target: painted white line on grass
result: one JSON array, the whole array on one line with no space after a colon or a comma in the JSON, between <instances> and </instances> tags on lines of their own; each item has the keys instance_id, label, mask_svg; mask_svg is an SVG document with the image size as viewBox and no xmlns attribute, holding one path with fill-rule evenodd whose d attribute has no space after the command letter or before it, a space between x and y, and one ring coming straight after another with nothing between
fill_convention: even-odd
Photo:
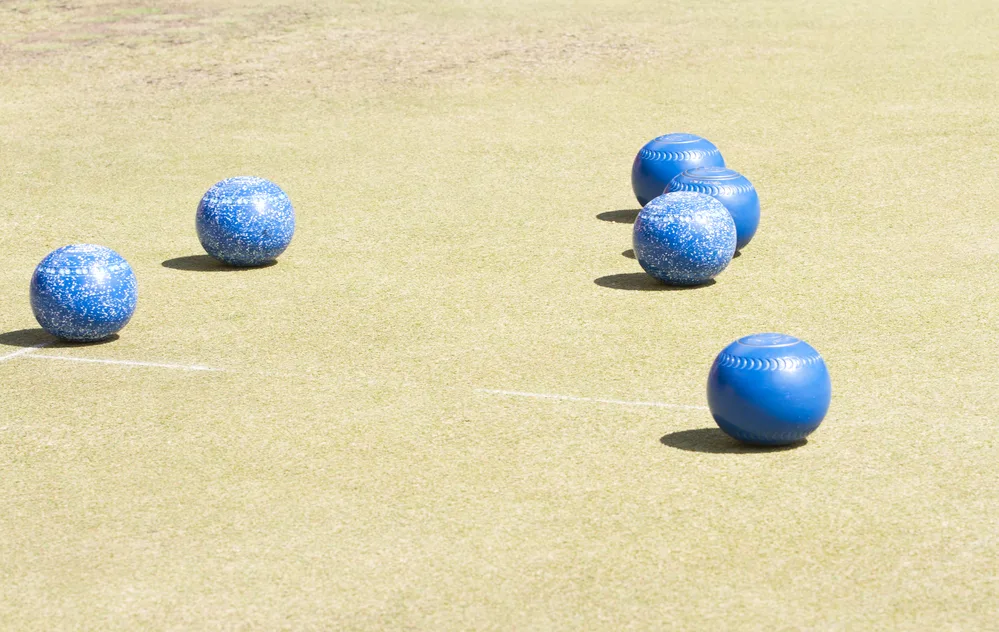
<instances>
[{"instance_id":1,"label":"painted white line on grass","mask_svg":"<svg viewBox=\"0 0 999 632\"><path fill-rule=\"evenodd\" d=\"M50 360L108 364L117 365L171 369L191 371L199 371L220 372L225 370L199 365L185 365L137 361L118 360L83 358L43 354L27 356L32 359L41 359Z\"/></svg>"},{"instance_id":2,"label":"painted white line on grass","mask_svg":"<svg viewBox=\"0 0 999 632\"><path fill-rule=\"evenodd\" d=\"M44 342L1 356L0 357L0 362L4 362L13 358L29 354L38 349L43 348L51 344L51 342Z\"/></svg>"},{"instance_id":3,"label":"painted white line on grass","mask_svg":"<svg viewBox=\"0 0 999 632\"><path fill-rule=\"evenodd\" d=\"M686 405L661 402L634 401L613 399L581 397L563 395L492 389L481 389L475 389L475 392L501 396L530 398L563 401L607 404L627 406L637 406L695 410L707 410L707 406Z\"/></svg>"}]
</instances>

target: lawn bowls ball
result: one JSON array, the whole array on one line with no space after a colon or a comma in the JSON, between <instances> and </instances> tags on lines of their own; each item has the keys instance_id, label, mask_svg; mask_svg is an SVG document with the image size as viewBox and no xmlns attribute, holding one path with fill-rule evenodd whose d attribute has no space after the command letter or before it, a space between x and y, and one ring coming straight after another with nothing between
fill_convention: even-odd
<instances>
[{"instance_id":1,"label":"lawn bowls ball","mask_svg":"<svg viewBox=\"0 0 999 632\"><path fill-rule=\"evenodd\" d=\"M650 201L663 193L666 187L676 176L685 171L699 167L710 166L725 167L724 159L716 146L702 137L684 133L673 133L658 137L647 143L638 153L634 161L632 171L632 186L639 203L644 207Z\"/></svg>"},{"instance_id":2,"label":"lawn bowls ball","mask_svg":"<svg viewBox=\"0 0 999 632\"><path fill-rule=\"evenodd\" d=\"M35 316L42 328L58 338L76 342L96 341L107 338L121 330L128 323L134 312L137 301L137 289L136 278L129 264L115 251L99 245L80 244L62 247L48 254L36 268L30 283L30 301Z\"/></svg>"},{"instance_id":3,"label":"lawn bowls ball","mask_svg":"<svg viewBox=\"0 0 999 632\"><path fill-rule=\"evenodd\" d=\"M748 244L758 229L760 217L760 205L757 191L747 178L735 171L724 167L713 167L700 167L686 171L676 176L668 185L665 192L692 191L710 195L721 202L730 212L736 225L737 235L736 249L740 250Z\"/></svg>"},{"instance_id":4,"label":"lawn bowls ball","mask_svg":"<svg viewBox=\"0 0 999 632\"><path fill-rule=\"evenodd\" d=\"M197 233L204 248L209 255L229 265L243 267L259 266L272 261L285 251L293 237L295 226L295 213L288 196L275 184L260 177L239 176L218 182L205 193L198 207L196 218Z\"/></svg>"},{"instance_id":5,"label":"lawn bowls ball","mask_svg":"<svg viewBox=\"0 0 999 632\"><path fill-rule=\"evenodd\" d=\"M633 246L636 259L649 275L669 285L699 285L708 282L725 269L733 258L736 242L736 229L731 214L719 201L708 195L694 192L675 192L661 195L652 200L641 210L633 226Z\"/></svg>"},{"instance_id":6,"label":"lawn bowls ball","mask_svg":"<svg viewBox=\"0 0 999 632\"><path fill-rule=\"evenodd\" d=\"M821 355L809 344L792 336L775 333L764 333L744 337L726 347L716 358L710 370L707 388L709 408L719 427L735 439L756 445L785 445L801 441L820 425L829 408L831 393L830 377Z\"/></svg>"}]
</instances>

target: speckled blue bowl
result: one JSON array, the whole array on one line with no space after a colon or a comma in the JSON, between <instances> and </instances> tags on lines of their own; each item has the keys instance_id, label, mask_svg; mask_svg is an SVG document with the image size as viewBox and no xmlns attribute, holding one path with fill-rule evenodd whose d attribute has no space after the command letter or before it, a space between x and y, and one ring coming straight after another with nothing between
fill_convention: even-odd
<instances>
[{"instance_id":1,"label":"speckled blue bowl","mask_svg":"<svg viewBox=\"0 0 999 632\"><path fill-rule=\"evenodd\" d=\"M707 388L708 404L715 421L724 432L743 442L761 445L784 445L801 441L819 427L828 410L831 399L831 385L829 373L822 357L811 345L795 337L777 333L763 333L744 337L728 345L717 357L710 370Z\"/></svg>"},{"instance_id":2,"label":"speckled blue bowl","mask_svg":"<svg viewBox=\"0 0 999 632\"><path fill-rule=\"evenodd\" d=\"M633 190L639 202L643 207L656 197L662 194L672 179L684 171L703 166L715 166L724 167L725 163L721 153L713 143L697 135L684 133L671 133L656 138L648 142L637 154L632 166L632 180Z\"/></svg>"},{"instance_id":3,"label":"speckled blue bowl","mask_svg":"<svg viewBox=\"0 0 999 632\"><path fill-rule=\"evenodd\" d=\"M760 203L756 189L746 177L731 169L723 167L700 167L680 173L668 185L664 192L692 191L710 195L721 202L730 212L736 225L737 235L737 251L747 245L756 233L760 219Z\"/></svg>"},{"instance_id":4,"label":"speckled blue bowl","mask_svg":"<svg viewBox=\"0 0 999 632\"><path fill-rule=\"evenodd\" d=\"M99 245L80 244L62 247L47 255L36 268L30 283L30 297L32 309L39 324L52 335L71 341L84 342L101 340L118 332L128 323L134 312L137 301L137 287L135 275L127 262L115 251Z\"/></svg>"},{"instance_id":5,"label":"speckled blue bowl","mask_svg":"<svg viewBox=\"0 0 999 632\"><path fill-rule=\"evenodd\" d=\"M633 228L633 245L636 258L648 274L669 285L699 285L708 282L726 268L734 255L736 242L736 229L731 214L719 201L705 194L690 192L676 192L658 196L647 204L638 215Z\"/></svg>"},{"instance_id":6,"label":"speckled blue bowl","mask_svg":"<svg viewBox=\"0 0 999 632\"><path fill-rule=\"evenodd\" d=\"M218 182L207 191L199 204L196 216L196 226L199 239L208 254L226 264L242 267L258 266L274 261L288 246L295 231L295 213L288 196L275 184L265 179L248 176L238 176Z\"/></svg>"}]
</instances>

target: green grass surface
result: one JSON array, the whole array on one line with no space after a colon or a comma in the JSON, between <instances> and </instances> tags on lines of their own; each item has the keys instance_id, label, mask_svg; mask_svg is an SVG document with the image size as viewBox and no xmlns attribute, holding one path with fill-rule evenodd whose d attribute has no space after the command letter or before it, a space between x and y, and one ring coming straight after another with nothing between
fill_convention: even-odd
<instances>
[{"instance_id":1,"label":"green grass surface","mask_svg":"<svg viewBox=\"0 0 999 632\"><path fill-rule=\"evenodd\" d=\"M40 349L0 363L0 626L11 629L982 629L992 626L999 593L997 390L999 223L998 10L983 3L735 2L409 2L330 4L0 2L0 357L41 341L26 295L32 269L51 249L73 242L103 243L127 257L139 278L139 310L119 339L107 344ZM764 216L756 238L711 287L651 292L629 250L631 225L596 216L636 207L629 182L630 162L645 140L671 130L708 136L760 191ZM706 410L501 397L482 388L703 407L709 362L729 341L756 331L781 331L803 337L823 353L834 381L831 413L805 446L783 451L745 450L721 436ZM296 238L277 266L248 271L211 271L199 256L193 211L213 182L239 173L268 177L288 191L299 215ZM215 373L39 358L47 356L211 366Z\"/></svg>"}]
</instances>

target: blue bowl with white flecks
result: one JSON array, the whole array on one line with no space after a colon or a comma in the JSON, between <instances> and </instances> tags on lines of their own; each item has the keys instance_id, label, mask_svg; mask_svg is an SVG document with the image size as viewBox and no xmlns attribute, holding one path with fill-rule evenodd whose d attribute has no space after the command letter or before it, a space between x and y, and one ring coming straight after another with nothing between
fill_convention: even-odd
<instances>
[{"instance_id":1,"label":"blue bowl with white flecks","mask_svg":"<svg viewBox=\"0 0 999 632\"><path fill-rule=\"evenodd\" d=\"M126 260L113 250L99 245L77 244L59 248L45 257L36 268L30 283L30 300L35 317L44 330L61 339L77 342L90 342L105 339L119 332L131 319L137 304L137 288L136 277Z\"/></svg>"},{"instance_id":2,"label":"blue bowl with white flecks","mask_svg":"<svg viewBox=\"0 0 999 632\"><path fill-rule=\"evenodd\" d=\"M640 211L633 228L633 245L636 259L648 274L669 285L690 286L704 284L711 280L726 268L734 255L736 243L736 228L730 213L720 202L708 195L692 192L676 192L661 195L653 199Z\"/></svg>"},{"instance_id":3,"label":"blue bowl with white flecks","mask_svg":"<svg viewBox=\"0 0 999 632\"><path fill-rule=\"evenodd\" d=\"M760 202L756 189L746 177L731 169L724 167L700 167L683 172L676 176L668 185L664 192L690 191L708 194L721 202L730 212L736 225L737 235L737 251L747 245L756 233L760 220Z\"/></svg>"},{"instance_id":4,"label":"blue bowl with white flecks","mask_svg":"<svg viewBox=\"0 0 999 632\"><path fill-rule=\"evenodd\" d=\"M209 255L226 264L241 267L261 266L273 261L286 250L294 234L295 226L295 213L289 198L281 188L266 179L249 176L238 176L218 182L207 191L199 203L196 216L196 229L201 244Z\"/></svg>"}]
</instances>

